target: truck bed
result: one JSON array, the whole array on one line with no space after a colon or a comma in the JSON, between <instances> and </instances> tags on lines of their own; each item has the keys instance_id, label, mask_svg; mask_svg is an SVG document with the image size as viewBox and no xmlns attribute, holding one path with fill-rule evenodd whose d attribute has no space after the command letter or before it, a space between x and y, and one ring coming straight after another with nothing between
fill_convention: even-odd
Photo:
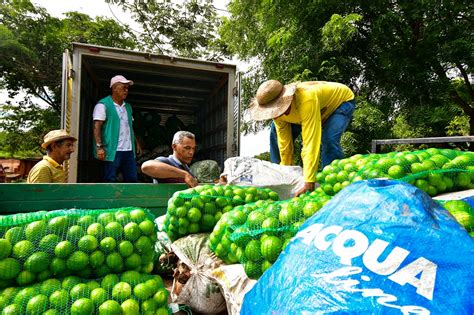
<instances>
[{"instance_id":1,"label":"truck bed","mask_svg":"<svg viewBox=\"0 0 474 315\"><path fill-rule=\"evenodd\" d=\"M82 209L106 209L132 206L146 208L157 216L165 215L168 200L174 192L188 188L185 184L125 184L95 183L45 184L21 184L0 184L0 215L4 215L45 210L69 209L73 208Z\"/></svg>"}]
</instances>

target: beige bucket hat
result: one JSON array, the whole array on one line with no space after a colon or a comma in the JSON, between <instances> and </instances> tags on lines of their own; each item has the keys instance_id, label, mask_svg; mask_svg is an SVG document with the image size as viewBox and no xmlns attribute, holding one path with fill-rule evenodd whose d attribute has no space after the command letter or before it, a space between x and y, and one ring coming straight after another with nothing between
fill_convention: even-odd
<instances>
[{"instance_id":1,"label":"beige bucket hat","mask_svg":"<svg viewBox=\"0 0 474 315\"><path fill-rule=\"evenodd\" d=\"M262 120L266 120L275 118L283 114L290 106L298 83L292 83L283 86L278 80L268 80L261 84L257 90L256 97L252 99L249 109L253 120L259 121Z\"/></svg>"},{"instance_id":2,"label":"beige bucket hat","mask_svg":"<svg viewBox=\"0 0 474 315\"><path fill-rule=\"evenodd\" d=\"M47 133L44 137L44 141L41 146L41 147L45 149L51 144L58 141L66 139L73 139L71 140L76 141L78 140L74 137L68 134L66 130L60 129L58 130L53 130Z\"/></svg>"}]
</instances>

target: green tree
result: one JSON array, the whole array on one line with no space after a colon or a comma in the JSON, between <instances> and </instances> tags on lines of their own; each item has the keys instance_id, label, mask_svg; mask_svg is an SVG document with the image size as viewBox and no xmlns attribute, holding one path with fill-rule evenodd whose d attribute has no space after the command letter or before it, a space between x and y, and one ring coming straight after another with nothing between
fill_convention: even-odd
<instances>
[{"instance_id":1,"label":"green tree","mask_svg":"<svg viewBox=\"0 0 474 315\"><path fill-rule=\"evenodd\" d=\"M0 129L7 133L8 142L1 145L7 147L12 154L25 146L35 149L39 139L32 139L31 135L39 137L51 129L59 127L59 121L61 105L61 81L62 55L64 50L71 47L71 42L79 42L133 49L136 45L136 39L126 28L111 20L100 17L93 19L86 15L76 12L68 12L62 20L51 16L43 8L35 6L29 0L8 1L4 4L0 4L0 19L2 23L0 27L0 87L8 90L10 98L5 104L1 104ZM16 104L13 98L21 92L26 93L25 99Z\"/></svg>"},{"instance_id":2,"label":"green tree","mask_svg":"<svg viewBox=\"0 0 474 315\"><path fill-rule=\"evenodd\" d=\"M453 131L450 124L453 116L468 117L470 121L470 134L474 134L474 93L469 79L474 59L472 23L473 4L468 0L441 2L437 1L342 1L328 0L312 1L290 0L255 1L233 0L228 7L231 16L223 19L220 33L229 50L245 60L258 59L261 70L260 76L288 82L300 79L338 81L347 84L359 93L359 103L366 102L380 109L390 128L397 126L396 117L402 114L405 120L404 130L419 130L418 136L442 136ZM370 140L364 130L352 129L349 143L357 143L360 150L367 148ZM395 130L380 135L384 137L401 134ZM368 111L374 115L370 120L377 118L379 114L375 111ZM258 83L251 88L255 93Z\"/></svg>"},{"instance_id":3,"label":"green tree","mask_svg":"<svg viewBox=\"0 0 474 315\"><path fill-rule=\"evenodd\" d=\"M179 2L171 1L149 0L145 1L129 0L104 0L107 2L116 4L122 7L123 10L130 12L143 29L143 32L138 35L144 49L159 53L176 54L186 57L193 58L204 58L212 60L219 59L226 50L217 37L217 29L219 21L212 0L191 0Z\"/></svg>"}]
</instances>

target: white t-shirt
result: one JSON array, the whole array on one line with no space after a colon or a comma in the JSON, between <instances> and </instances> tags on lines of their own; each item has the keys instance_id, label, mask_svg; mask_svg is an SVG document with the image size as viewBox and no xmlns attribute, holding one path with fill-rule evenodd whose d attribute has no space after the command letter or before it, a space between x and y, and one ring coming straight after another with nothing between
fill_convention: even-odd
<instances>
[{"instance_id":1,"label":"white t-shirt","mask_svg":"<svg viewBox=\"0 0 474 315\"><path fill-rule=\"evenodd\" d=\"M130 136L130 129L128 121L128 117L126 109L124 105L119 105L114 102L115 108L120 119L120 130L119 134L118 141L117 151L132 151L132 140ZM93 120L106 121L106 112L105 105L101 103L97 103L94 108L93 115Z\"/></svg>"}]
</instances>

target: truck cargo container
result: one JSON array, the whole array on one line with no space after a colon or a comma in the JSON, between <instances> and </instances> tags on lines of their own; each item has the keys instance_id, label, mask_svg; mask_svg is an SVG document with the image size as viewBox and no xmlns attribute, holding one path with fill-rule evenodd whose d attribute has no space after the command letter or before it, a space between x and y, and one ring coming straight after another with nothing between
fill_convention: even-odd
<instances>
[{"instance_id":1,"label":"truck cargo container","mask_svg":"<svg viewBox=\"0 0 474 315\"><path fill-rule=\"evenodd\" d=\"M178 130L188 130L196 135L198 147L194 160L210 159L217 161L222 168L226 158L239 155L239 127L240 105L238 79L235 65L223 63L161 55L135 51L77 43L73 43L72 52L66 51L63 57L63 82L61 127L78 138L76 151L66 165L68 182L73 183L82 183L99 182L101 178L100 162L93 157L93 124L92 115L94 107L98 100L110 94L109 82L112 76L120 74L134 81L127 98L133 109L134 129L143 147L149 152L156 152L158 147L170 147L173 133Z\"/></svg>"}]
</instances>

